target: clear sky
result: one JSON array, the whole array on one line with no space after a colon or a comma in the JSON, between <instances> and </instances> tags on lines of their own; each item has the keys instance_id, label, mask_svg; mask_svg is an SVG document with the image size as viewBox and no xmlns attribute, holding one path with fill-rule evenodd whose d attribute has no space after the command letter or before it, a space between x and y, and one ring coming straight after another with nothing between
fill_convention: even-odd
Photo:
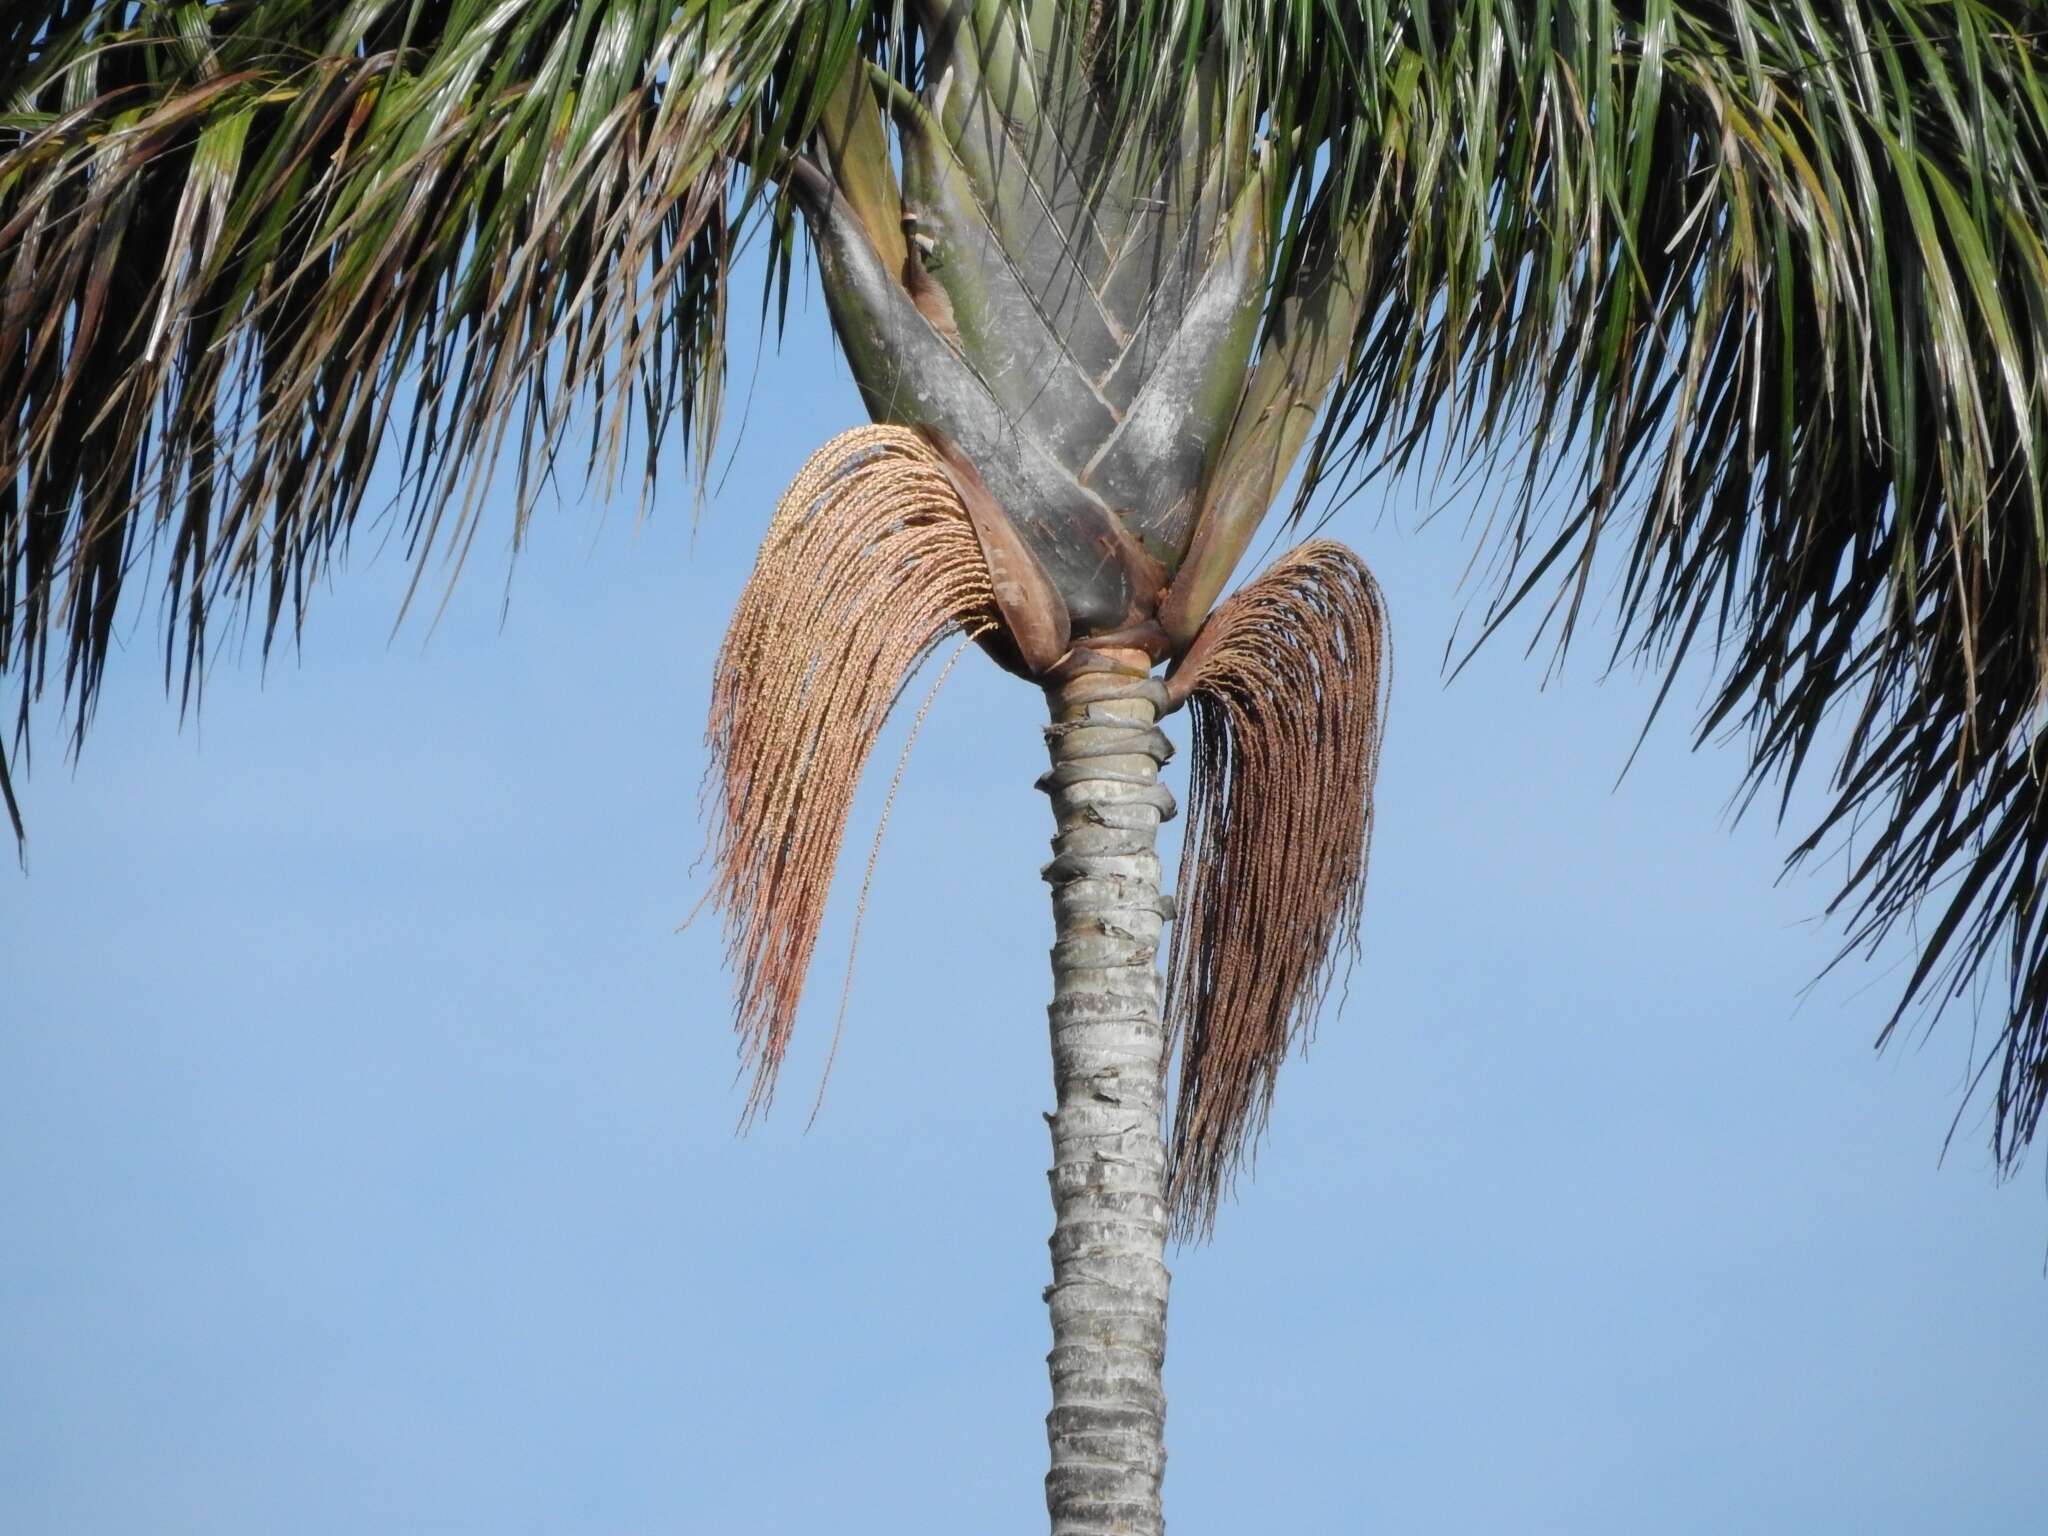
<instances>
[{"instance_id":1,"label":"clear sky","mask_svg":"<svg viewBox=\"0 0 2048 1536\"><path fill-rule=\"evenodd\" d=\"M546 508L506 590L505 516L491 524L444 619L391 631L405 567L372 533L314 611L302 657L223 656L193 723L164 698L154 611L133 628L75 772L49 713L29 784L30 873L0 872L0 1530L15 1536L519 1536L1043 1531L1048 915L1038 697L974 655L957 667L912 758L877 874L837 1065L815 1128L804 1124L832 1028L854 891L903 721L869 773L781 1102L745 1139L715 930L674 931L702 893L696 808L709 661L776 494L810 448L862 416L813 309L761 371L734 464L695 534L681 475L637 532L629 501ZM1363 952L1346 1008L1284 1074L1270 1142L1211 1245L1174 1256L1167 1506L1175 1533L2039 1533L2048 1406L2048 1208L2038 1155L2016 1182L1993 1184L1978 1106L1938 1161L1970 1062L1967 1017L1873 1055L1903 950L1813 979L1835 950L1824 875L1776 879L1791 832L1727 815L1742 763L1735 745L1688 753L1689 684L1617 789L1652 689L1632 674L1602 678L1600 634L1546 688L1513 629L1447 688L1439 671L1467 553L1459 505L1425 526L1411 486L1338 518L1388 588L1399 650Z\"/></svg>"}]
</instances>

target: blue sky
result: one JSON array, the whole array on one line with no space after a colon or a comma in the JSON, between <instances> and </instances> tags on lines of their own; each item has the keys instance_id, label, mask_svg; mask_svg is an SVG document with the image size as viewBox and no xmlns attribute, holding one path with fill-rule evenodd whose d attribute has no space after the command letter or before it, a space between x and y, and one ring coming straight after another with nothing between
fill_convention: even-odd
<instances>
[{"instance_id":1,"label":"blue sky","mask_svg":"<svg viewBox=\"0 0 2048 1536\"><path fill-rule=\"evenodd\" d=\"M507 588L501 515L441 622L391 628L406 573L372 536L315 608L302 657L224 656L184 729L163 693L154 614L140 615L76 771L60 760L53 710L27 796L30 873L0 873L7 966L0 1068L0 1529L21 1536L874 1532L1042 1530L1047 943L1038 698L975 656L958 666L916 747L881 858L838 1059L817 1125L804 1124L830 1035L858 871L903 723L868 776L781 1102L745 1139L715 930L675 931L702 891L696 806L709 661L776 493L811 447L861 415L814 310L762 370L731 472L695 533L681 475L638 530L629 499L545 510ZM1364 552L1389 590L1399 649L1363 954L1345 1009L1283 1077L1271 1139L1211 1245L1174 1256L1167 1501L1177 1532L2038 1532L2048 1325L2041 1162L1995 1186L1976 1106L1938 1162L1970 1060L1966 1017L1872 1055L1904 950L1814 976L1834 952L1825 875L1775 879L1791 833L1727 815L1742 763L1734 745L1691 755L1679 706L1615 787L1653 690L1586 647L1547 688L1513 628L1448 688L1438 664L1464 602L1461 506L1425 526L1414 487L1350 508L1331 529Z\"/></svg>"}]
</instances>

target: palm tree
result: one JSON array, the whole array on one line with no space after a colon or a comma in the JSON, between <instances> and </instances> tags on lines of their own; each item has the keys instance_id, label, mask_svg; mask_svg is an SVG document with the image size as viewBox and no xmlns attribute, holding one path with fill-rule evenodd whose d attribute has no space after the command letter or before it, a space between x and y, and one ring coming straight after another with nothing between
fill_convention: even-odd
<instances>
[{"instance_id":1,"label":"palm tree","mask_svg":"<svg viewBox=\"0 0 2048 1536\"><path fill-rule=\"evenodd\" d=\"M1828 812L1793 857L1843 845L1851 947L1931 911L1893 1021L1956 996L2003 961L2011 1006L1984 1061L2001 1164L2019 1159L2048 1101L2048 930L2036 905L2048 820L2032 761L2048 661L2048 551L2040 459L2048 440L2048 44L2011 0L1384 0L1263 6L979 0L875 6L683 0L21 0L0 26L0 663L23 681L16 763L54 652L77 736L89 721L125 586L139 567L164 583L167 679L194 701L216 617L261 610L266 645L292 623L364 509L372 465L396 460L412 557L467 549L495 466L510 458L519 530L572 435L590 431L584 474L609 488L635 455L650 487L672 432L702 470L719 421L730 275L749 236L765 240L778 315L800 253L814 257L837 339L876 423L828 443L784 498L719 659L712 720L715 879L757 1109L772 1095L859 770L904 677L951 634L1046 692L1055 857L1051 1515L1055 1532L1160 1529L1167 1236L1204 1234L1266 1120L1278 1067L1312 1021L1358 923L1383 696L1384 611L1370 573L1341 545L1311 539L1223 599L1258 527L1424 458L1520 456L1488 543L1499 579L1485 629L1541 590L1558 645L1575 631L1605 536L1624 538L1617 647L1667 671L1708 639L1718 682L1699 729L1747 728L1752 792L1790 789L1831 711L1851 720ZM1160 894L1161 716L1185 704L1193 717L1192 810L1176 904ZM1156 949L1176 916L1162 996Z\"/></svg>"}]
</instances>

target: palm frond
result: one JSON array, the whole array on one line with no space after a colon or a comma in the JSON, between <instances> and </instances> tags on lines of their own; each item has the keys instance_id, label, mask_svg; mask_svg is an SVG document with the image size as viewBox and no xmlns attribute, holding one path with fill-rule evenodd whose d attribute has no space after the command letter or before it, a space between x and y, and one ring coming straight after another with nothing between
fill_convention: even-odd
<instances>
[{"instance_id":1,"label":"palm frond","mask_svg":"<svg viewBox=\"0 0 2048 1536\"><path fill-rule=\"evenodd\" d=\"M1379 218L1351 349L1310 458L1310 481L1338 482L1451 442L1491 455L1531 441L1522 495L1498 533L1504 575L1490 623L1542 590L1559 645L1584 618L1600 551L1621 539L1620 644L1670 675L1703 643L1719 676L1700 738L1735 723L1749 730L1752 785L1790 795L1832 715L1849 728L1830 775L1834 803L1794 858L1840 845L1851 944L1874 944L1901 921L1920 922L1919 962L1897 1007L1955 996L1993 965L2010 981L2010 1013L1994 1051L1996 1152L2009 1166L2036 1130L2048 1092L2048 912L2037 897L2048 853L2048 801L2035 765L2048 670L2048 552L2041 477L2048 440L2048 39L2036 7L1985 0L1744 0L1471 4L1360 7L1331 56L1348 84L1324 192L1331 219ZM1562 468L1568 488L1548 496L1542 474Z\"/></svg>"},{"instance_id":2,"label":"palm frond","mask_svg":"<svg viewBox=\"0 0 2048 1536\"><path fill-rule=\"evenodd\" d=\"M191 696L213 611L254 605L268 646L346 542L380 458L396 460L405 544L416 563L440 553L460 564L494 469L507 458L517 471L515 542L573 427L593 444L580 471L610 485L634 453L648 478L671 437L702 446L716 429L722 379L727 291L738 234L762 221L786 248L791 229L772 176L810 135L829 83L878 48L886 7L648 0L328 0L36 0L1 23L0 181L0 667L24 680L23 705L49 681L53 637L79 730L90 715L117 607L137 562L161 552L169 677Z\"/></svg>"}]
</instances>

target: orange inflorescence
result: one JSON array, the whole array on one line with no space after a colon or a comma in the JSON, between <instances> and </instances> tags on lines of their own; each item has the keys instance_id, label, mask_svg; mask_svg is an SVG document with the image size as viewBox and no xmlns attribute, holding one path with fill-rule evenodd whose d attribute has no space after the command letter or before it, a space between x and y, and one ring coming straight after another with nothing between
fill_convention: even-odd
<instances>
[{"instance_id":1,"label":"orange inflorescence","mask_svg":"<svg viewBox=\"0 0 2048 1536\"><path fill-rule=\"evenodd\" d=\"M1189 807L1180 872L1180 909L1169 960L1166 1024L1182 1056L1173 1130L1170 1193L1176 1227L1184 1237L1206 1235L1223 1193L1250 1156L1269 1113L1275 1077L1292 1044L1309 1036L1342 952L1355 959L1372 823L1372 801L1388 688L1385 608L1378 585L1355 553L1320 539L1295 549L1214 612L1173 682L1193 715Z\"/></svg>"},{"instance_id":2,"label":"orange inflorescence","mask_svg":"<svg viewBox=\"0 0 2048 1536\"><path fill-rule=\"evenodd\" d=\"M767 1106L786 1049L860 773L905 680L947 635L984 632L995 624L994 596L983 555L964 508L933 451L914 432L886 425L845 432L815 453L783 496L717 658L708 731L714 884L708 898L723 915L742 1051L755 1070L748 1114Z\"/></svg>"}]
</instances>

